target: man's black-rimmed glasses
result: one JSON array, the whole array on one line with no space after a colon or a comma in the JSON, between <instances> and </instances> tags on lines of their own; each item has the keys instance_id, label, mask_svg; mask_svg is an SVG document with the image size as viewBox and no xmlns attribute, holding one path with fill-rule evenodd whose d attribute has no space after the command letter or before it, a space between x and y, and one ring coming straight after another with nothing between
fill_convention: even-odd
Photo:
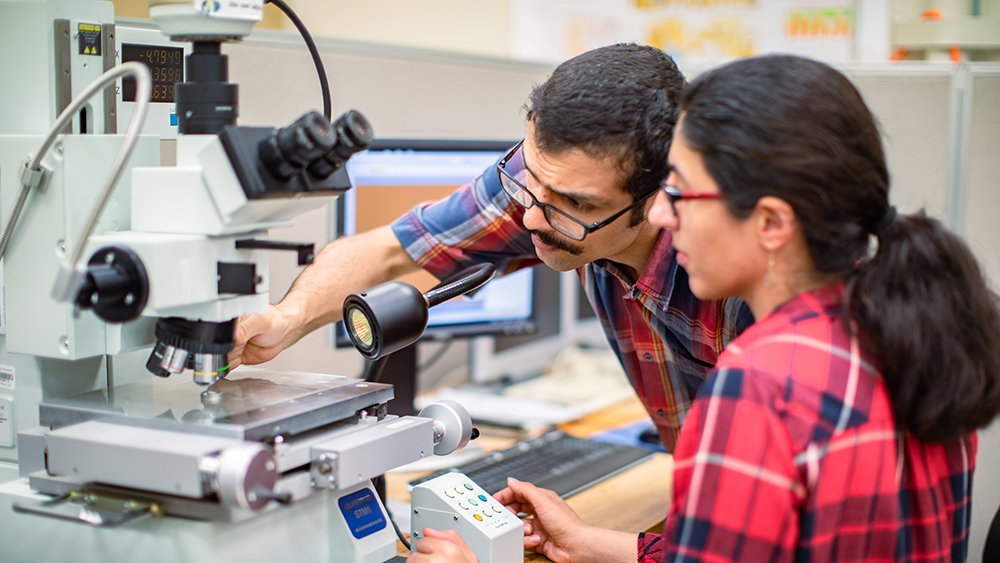
<instances>
[{"instance_id":1,"label":"man's black-rimmed glasses","mask_svg":"<svg viewBox=\"0 0 1000 563\"><path fill-rule=\"evenodd\" d=\"M658 190L655 190L636 200L630 205L602 221L591 223L584 222L548 204L540 202L526 187L527 171L523 163L523 156L521 150L523 143L523 139L496 165L501 184L504 190L514 201L527 210L536 205L542 210L547 221L556 231L576 241L582 241L589 234L611 223L625 213L639 206Z\"/></svg>"}]
</instances>

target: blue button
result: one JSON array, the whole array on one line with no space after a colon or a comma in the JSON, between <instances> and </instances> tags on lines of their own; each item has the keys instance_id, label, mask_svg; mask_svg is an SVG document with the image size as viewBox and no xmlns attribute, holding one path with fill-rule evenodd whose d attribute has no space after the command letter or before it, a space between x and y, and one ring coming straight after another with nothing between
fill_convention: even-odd
<instances>
[{"instance_id":1,"label":"blue button","mask_svg":"<svg viewBox=\"0 0 1000 563\"><path fill-rule=\"evenodd\" d=\"M178 124L176 113L171 113L170 116L170 122L171 126L177 126Z\"/></svg>"},{"instance_id":2,"label":"blue button","mask_svg":"<svg viewBox=\"0 0 1000 563\"><path fill-rule=\"evenodd\" d=\"M481 501L485 502L488 500L486 496L481 494L477 496Z\"/></svg>"}]
</instances>

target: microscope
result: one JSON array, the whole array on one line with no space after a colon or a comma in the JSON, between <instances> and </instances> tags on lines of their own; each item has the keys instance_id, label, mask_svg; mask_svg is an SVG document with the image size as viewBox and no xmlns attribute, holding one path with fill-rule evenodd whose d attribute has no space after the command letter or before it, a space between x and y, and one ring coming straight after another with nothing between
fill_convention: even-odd
<instances>
[{"instance_id":1,"label":"microscope","mask_svg":"<svg viewBox=\"0 0 1000 563\"><path fill-rule=\"evenodd\" d=\"M17 56L0 63L0 99L6 107L0 122L0 204L6 217L0 237L3 283L0 322L0 554L11 561L197 561L296 560L380 563L396 555L396 532L372 479L404 464L463 448L473 436L472 420L459 404L444 402L429 406L417 416L389 415L392 386L345 377L244 367L231 372L227 362L238 317L268 310L268 251L293 251L302 265L312 262L313 245L270 240L268 230L290 225L296 215L323 205L352 186L343 163L373 140L373 129L361 113L351 110L334 119L312 110L282 128L238 126L238 85L229 82L223 43L244 38L261 18L263 1L217 2L197 0L150 0L150 15L165 36L180 47L130 46L137 62L121 62L112 4L102 0L0 0L0 45ZM161 167L159 138L139 132L150 101L169 98L176 108L176 165ZM117 135L115 86L137 100L126 133ZM490 533L520 538L520 523L511 515ZM118 360L150 349L144 370L130 369ZM520 559L520 541L509 540L508 552ZM183 68L183 82L163 83Z\"/></svg>"},{"instance_id":2,"label":"microscope","mask_svg":"<svg viewBox=\"0 0 1000 563\"><path fill-rule=\"evenodd\" d=\"M150 15L174 42L188 42L194 47L186 59L186 81L174 85L178 130L176 167L133 167L131 231L107 232L90 238L89 260L65 261L53 296L92 311L107 322L128 322L142 315L156 318L156 343L146 367L155 376L166 377L190 369L195 383L207 387L226 375L238 316L267 311L266 263L260 250L292 250L298 253L299 266L312 262L313 246L269 241L266 230L286 223L294 216L319 206L351 187L343 165L351 155L366 148L374 138L371 126L360 113L351 109L333 122L312 110L284 128L237 126L238 85L228 82L227 57L221 53L221 43L247 36L253 24L252 13L205 12L193 3L153 1Z\"/></svg>"}]
</instances>

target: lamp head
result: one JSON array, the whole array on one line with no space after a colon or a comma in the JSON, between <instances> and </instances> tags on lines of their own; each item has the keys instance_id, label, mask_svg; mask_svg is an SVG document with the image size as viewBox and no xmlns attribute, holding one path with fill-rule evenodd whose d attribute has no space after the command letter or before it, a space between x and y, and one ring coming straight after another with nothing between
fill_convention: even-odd
<instances>
[{"instance_id":1,"label":"lamp head","mask_svg":"<svg viewBox=\"0 0 1000 563\"><path fill-rule=\"evenodd\" d=\"M413 286L403 282L392 281L374 287L361 293L351 295L344 301L343 316L348 334L356 348L367 358L374 360L390 354L415 342L425 330L428 320L428 304L423 294Z\"/></svg>"},{"instance_id":2,"label":"lamp head","mask_svg":"<svg viewBox=\"0 0 1000 563\"><path fill-rule=\"evenodd\" d=\"M463 270L446 279L423 295L412 285L403 282L393 281L382 284L363 292L348 296L344 303L343 318L349 336L356 348L368 359L376 360L416 342L427 328L429 308L452 298L474 291L489 281L496 270L492 264L484 263Z\"/></svg>"}]
</instances>

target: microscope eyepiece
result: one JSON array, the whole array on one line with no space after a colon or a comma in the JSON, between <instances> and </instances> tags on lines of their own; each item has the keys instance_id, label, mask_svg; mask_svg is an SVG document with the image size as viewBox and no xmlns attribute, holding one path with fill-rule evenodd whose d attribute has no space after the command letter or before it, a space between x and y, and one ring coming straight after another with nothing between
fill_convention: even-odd
<instances>
[{"instance_id":1,"label":"microscope eyepiece","mask_svg":"<svg viewBox=\"0 0 1000 563\"><path fill-rule=\"evenodd\" d=\"M308 167L309 173L315 178L321 180L327 178L343 165L352 155L365 149L371 144L374 139L373 129L365 117L359 112L355 110L348 110L332 123L334 139L333 146L323 157L312 162Z\"/></svg>"},{"instance_id":2,"label":"microscope eyepiece","mask_svg":"<svg viewBox=\"0 0 1000 563\"><path fill-rule=\"evenodd\" d=\"M331 150L335 143L333 126L324 116L314 111L310 111L288 126L275 130L269 137L260 143L258 153L265 168L276 178L284 180L302 171L305 167Z\"/></svg>"}]
</instances>

